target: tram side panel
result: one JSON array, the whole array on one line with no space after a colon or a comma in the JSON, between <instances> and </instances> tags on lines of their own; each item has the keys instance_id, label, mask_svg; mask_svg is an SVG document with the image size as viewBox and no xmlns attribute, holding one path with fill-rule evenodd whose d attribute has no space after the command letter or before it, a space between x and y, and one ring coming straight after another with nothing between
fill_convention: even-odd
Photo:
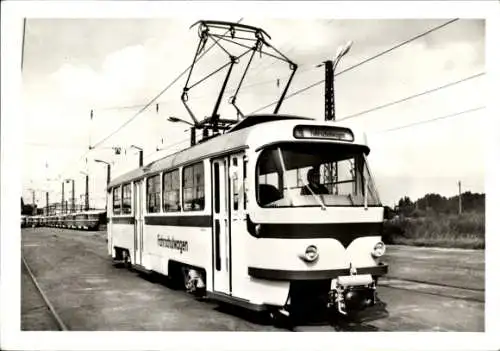
<instances>
[{"instance_id":1,"label":"tram side panel","mask_svg":"<svg viewBox=\"0 0 500 351\"><path fill-rule=\"evenodd\" d=\"M165 275L171 275L169 262L181 263L185 269L194 268L205 273L204 282L208 291L212 291L212 226L211 205L210 201L212 194L210 187L210 164L208 160L203 160L203 167L204 195L202 208L195 210L187 210L186 205L182 202L183 198L181 193L179 198L183 211L154 213L145 213L143 244L143 263L144 267L161 273ZM181 167L179 174L182 182L183 169Z\"/></svg>"},{"instance_id":2,"label":"tram side panel","mask_svg":"<svg viewBox=\"0 0 500 351\"><path fill-rule=\"evenodd\" d=\"M250 235L247 224L247 215L249 212L248 204L252 201L248 201L252 195L253 177L244 154L230 155L230 162L231 166L229 184L230 193L229 191L230 223L230 283L232 296L246 300L255 305L267 304L274 305L281 305L285 304L290 284L286 281L273 281L254 278L248 275L248 267L254 256L260 256L262 252L251 250L255 243L258 239ZM271 248L271 254L275 260L279 260L281 243L278 246Z\"/></svg>"},{"instance_id":3,"label":"tram side panel","mask_svg":"<svg viewBox=\"0 0 500 351\"><path fill-rule=\"evenodd\" d=\"M121 258L117 257L117 253L122 250L128 250L130 256L133 256L134 250L134 221L132 216L124 217L120 216L111 218L112 235L110 242L111 246L111 254L113 258Z\"/></svg>"},{"instance_id":4,"label":"tram side panel","mask_svg":"<svg viewBox=\"0 0 500 351\"><path fill-rule=\"evenodd\" d=\"M180 263L187 267L191 266L203 269L208 274L211 264L211 229L209 222L209 217L201 215L196 219L192 217L184 216L162 216L146 217L145 223L159 223L157 224L146 224L144 227L144 237L143 266L147 269L153 270L165 275L169 275L169 262L173 262ZM195 227L191 226L165 225L168 223L178 222L180 221L206 221L208 225Z\"/></svg>"},{"instance_id":5,"label":"tram side panel","mask_svg":"<svg viewBox=\"0 0 500 351\"><path fill-rule=\"evenodd\" d=\"M245 179L244 162L244 154L236 154L229 157L231 168L229 174L229 198L228 205L231 214L230 227L230 284L231 295L242 298L246 298L247 264L247 255L249 235L247 234L245 221L246 213Z\"/></svg>"},{"instance_id":6,"label":"tram side panel","mask_svg":"<svg viewBox=\"0 0 500 351\"><path fill-rule=\"evenodd\" d=\"M240 220L236 219L232 221L231 236L231 284L232 296L247 300L251 303L257 305L265 304L281 306L285 304L288 294L290 285L289 281L260 279L249 276L248 271L248 267L259 257L263 255L270 255L275 262L281 262L287 264L281 259L282 249L286 244L281 240L271 246L273 244L251 236L247 231L246 224L246 220ZM263 246L267 250L261 250Z\"/></svg>"},{"instance_id":7,"label":"tram side panel","mask_svg":"<svg viewBox=\"0 0 500 351\"><path fill-rule=\"evenodd\" d=\"M169 262L179 263L185 268L193 267L206 273L205 281L208 289L211 289L211 281L212 251L211 247L212 235L211 209L210 204L211 191L206 184L210 184L210 172L205 169L203 178L205 183L203 209L188 211L186 207L182 211L166 212L162 209L148 209L147 188L148 177L134 183L132 195L133 203L131 215L123 216L120 204L122 199L118 197L115 202L113 198L113 192L116 192L115 196L122 191L114 188L109 193L108 203L115 203L115 211L121 214L113 214L113 209L109 205L108 214L111 218L108 228L108 253L115 259L118 251L128 250L133 263L146 269L169 276ZM209 164L208 160L203 163L206 168ZM115 187L122 189L124 185ZM163 201L159 201L162 206Z\"/></svg>"},{"instance_id":8,"label":"tram side panel","mask_svg":"<svg viewBox=\"0 0 500 351\"><path fill-rule=\"evenodd\" d=\"M232 183L232 212L231 229L232 295L248 301L253 304L258 305L264 304L281 306L285 304L289 293L290 282L285 280L275 280L261 279L253 277L248 274L248 268L261 256L266 255L276 262L281 262L282 249L288 244L282 240L277 243L273 246L270 246L260 238L250 235L252 230L250 216L256 210L253 199L255 195L253 190L255 185L253 173L255 165L253 157L249 157L248 161L245 166L245 170L241 169L243 182L239 186L241 189L239 204L237 210L235 210L234 201L234 186ZM242 158L242 167L244 162Z\"/></svg>"}]
</instances>

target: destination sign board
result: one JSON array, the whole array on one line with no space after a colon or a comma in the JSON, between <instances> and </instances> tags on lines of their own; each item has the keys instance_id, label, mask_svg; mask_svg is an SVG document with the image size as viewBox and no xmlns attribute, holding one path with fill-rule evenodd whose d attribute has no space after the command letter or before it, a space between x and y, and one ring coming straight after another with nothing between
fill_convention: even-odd
<instances>
[{"instance_id":1,"label":"destination sign board","mask_svg":"<svg viewBox=\"0 0 500 351\"><path fill-rule=\"evenodd\" d=\"M293 134L295 138L306 139L326 139L348 141L353 142L354 138L352 131L346 128L323 126L299 125L294 128Z\"/></svg>"}]
</instances>

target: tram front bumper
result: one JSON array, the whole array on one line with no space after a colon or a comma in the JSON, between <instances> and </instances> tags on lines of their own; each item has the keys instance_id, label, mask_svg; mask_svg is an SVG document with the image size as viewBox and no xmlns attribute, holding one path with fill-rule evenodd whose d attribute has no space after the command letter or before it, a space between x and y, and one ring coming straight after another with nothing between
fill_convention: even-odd
<instances>
[{"instance_id":1,"label":"tram front bumper","mask_svg":"<svg viewBox=\"0 0 500 351\"><path fill-rule=\"evenodd\" d=\"M345 315L355 311L359 311L376 304L376 287L378 277L386 274L388 270L388 265L381 263L378 265L367 267L360 267L355 270L351 268L328 270L307 270L299 271L268 269L249 267L248 272L251 277L267 280L290 281L290 300L286 303L291 305L292 310L296 309L298 304L300 309L310 309L305 306L312 302L315 308L321 308L334 309L340 313Z\"/></svg>"}]
</instances>

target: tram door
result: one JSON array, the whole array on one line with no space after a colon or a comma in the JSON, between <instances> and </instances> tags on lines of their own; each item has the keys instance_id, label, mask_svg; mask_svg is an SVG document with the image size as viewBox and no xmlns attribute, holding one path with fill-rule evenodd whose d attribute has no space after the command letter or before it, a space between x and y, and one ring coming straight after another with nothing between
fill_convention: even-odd
<instances>
[{"instance_id":1,"label":"tram door","mask_svg":"<svg viewBox=\"0 0 500 351\"><path fill-rule=\"evenodd\" d=\"M138 265L142 265L143 238L143 220L144 222L143 213L143 194L142 190L143 186L143 180L134 182L134 254L133 263Z\"/></svg>"},{"instance_id":2,"label":"tram door","mask_svg":"<svg viewBox=\"0 0 500 351\"><path fill-rule=\"evenodd\" d=\"M228 169L229 167L227 158L220 158L212 161L212 184L213 194L212 198L213 214L212 234L213 272L213 291L227 294L231 294L230 283L231 257L230 256L230 225L228 179Z\"/></svg>"}]
</instances>

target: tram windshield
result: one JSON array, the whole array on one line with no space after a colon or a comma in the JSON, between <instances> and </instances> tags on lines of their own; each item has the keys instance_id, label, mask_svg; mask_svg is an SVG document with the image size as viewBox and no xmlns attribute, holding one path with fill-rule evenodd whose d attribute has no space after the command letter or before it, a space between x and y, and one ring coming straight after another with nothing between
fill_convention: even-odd
<instances>
[{"instance_id":1,"label":"tram windshield","mask_svg":"<svg viewBox=\"0 0 500 351\"><path fill-rule=\"evenodd\" d=\"M284 143L263 150L259 158L257 165L256 191L258 204L262 207L295 207L318 206L322 207L335 206L382 206L366 160L366 147L357 145L304 143Z\"/></svg>"}]
</instances>

